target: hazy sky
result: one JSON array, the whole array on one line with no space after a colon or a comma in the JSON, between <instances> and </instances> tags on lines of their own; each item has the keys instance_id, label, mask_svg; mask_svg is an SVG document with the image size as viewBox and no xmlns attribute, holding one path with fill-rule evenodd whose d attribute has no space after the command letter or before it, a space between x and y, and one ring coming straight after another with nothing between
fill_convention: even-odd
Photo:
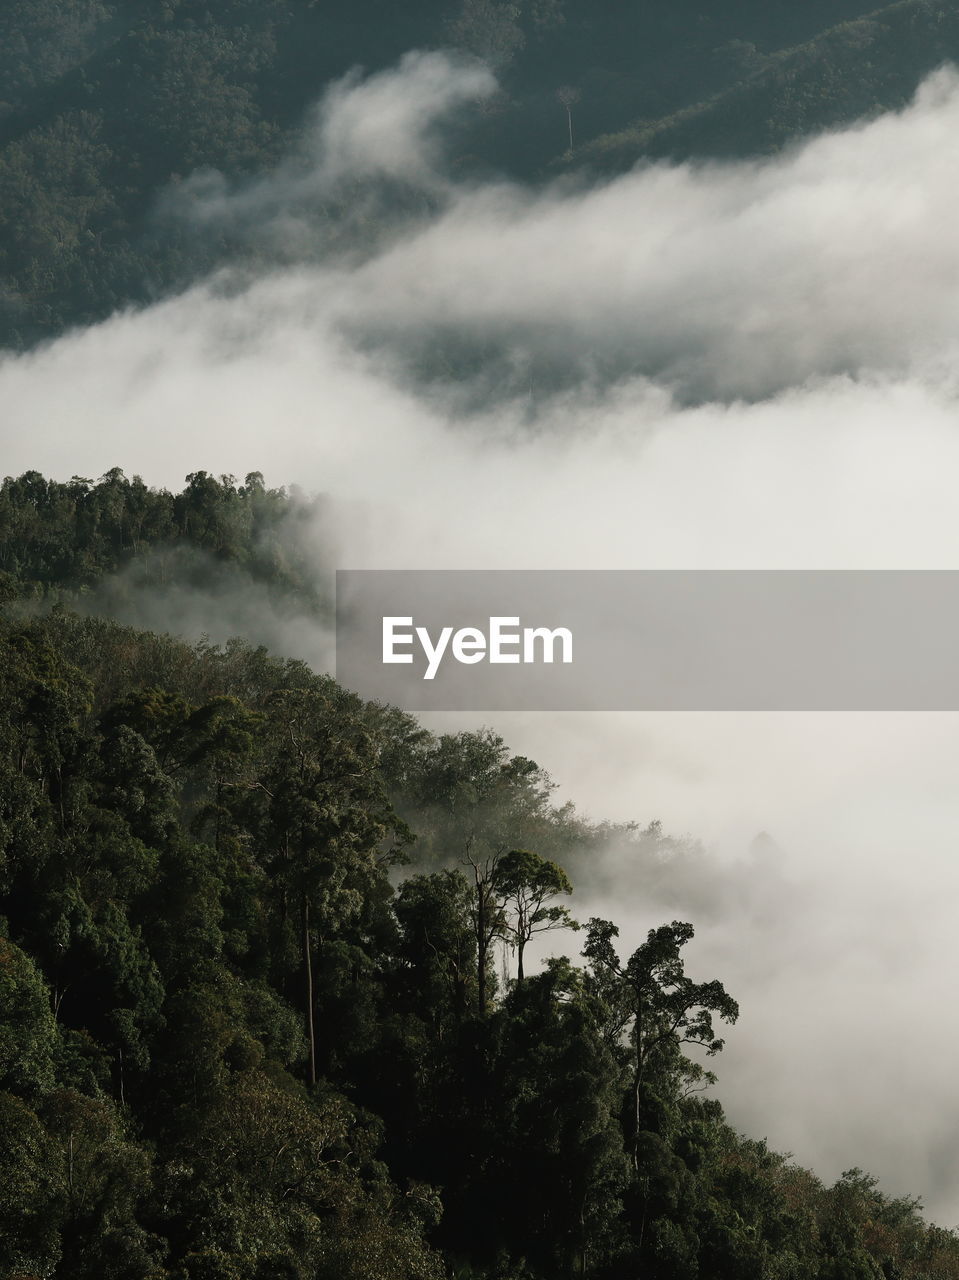
<instances>
[{"instance_id":1,"label":"hazy sky","mask_svg":"<svg viewBox=\"0 0 959 1280\"><path fill-rule=\"evenodd\" d=\"M239 189L210 173L185 184L168 214L249 236L285 265L254 280L225 276L145 311L127 314L0 364L5 471L96 477L116 464L156 485L179 487L187 471L264 472L268 482L328 493L331 513L316 536L318 564L357 568L718 568L959 567L959 384L959 238L953 232L959 175L959 78L941 71L905 112L822 138L767 163L646 166L597 188L565 179L543 189L455 180L443 149L443 119L473 109L493 87L488 73L435 56L410 55L395 72L342 84L316 113L301 150L268 179ZM943 1225L959 1224L959 1105L952 1077L959 1035L947 1013L958 967L959 717L951 715L540 715L494 717L512 747L537 758L593 817L662 819L667 830L701 837L726 878L722 902L702 909L690 967L694 977L721 977L743 1010L717 1066L720 1095L736 1125L793 1152L829 1180L855 1164L871 1169L891 1191L919 1193ZM663 917L625 862L578 893L576 911L618 918L626 946ZM298 652L322 662L327 639L301 627L288 640ZM782 852L750 857L751 838L767 830ZM481 722L462 716L434 719L441 729Z\"/></svg>"}]
</instances>

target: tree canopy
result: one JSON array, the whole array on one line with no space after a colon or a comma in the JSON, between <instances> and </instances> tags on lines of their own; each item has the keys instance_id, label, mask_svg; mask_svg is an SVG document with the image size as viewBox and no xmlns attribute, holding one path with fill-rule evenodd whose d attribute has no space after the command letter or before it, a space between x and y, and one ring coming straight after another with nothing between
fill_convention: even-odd
<instances>
[{"instance_id":1,"label":"tree canopy","mask_svg":"<svg viewBox=\"0 0 959 1280\"><path fill-rule=\"evenodd\" d=\"M959 16L947 6L909 0L878 6L865 0L748 0L729 6L694 0L614 5L585 0L426 0L406 7L359 0L348 6L275 0L221 0L215 6L187 0L9 0L0 17L0 345L18 348L185 286L225 262L261 260L241 235L225 227L209 235L170 212L190 175L217 170L228 184L271 173L282 157L297 154L312 108L329 86L358 67L381 71L412 49L447 49L491 64L502 85L496 100L460 120L449 139L456 169L506 172L534 182L571 165L620 172L644 157L741 155L775 151L802 135L906 104L922 76L959 54ZM338 237L336 209L316 210L317 240Z\"/></svg>"},{"instance_id":2,"label":"tree canopy","mask_svg":"<svg viewBox=\"0 0 959 1280\"><path fill-rule=\"evenodd\" d=\"M0 1272L11 1277L306 1278L519 1280L738 1277L959 1277L959 1239L922 1221L917 1200L889 1198L868 1175L853 1169L833 1186L729 1128L702 1061L722 1050L715 1021L734 1023L739 1007L718 978L687 976L684 954L693 925L661 924L624 961L612 921L590 920L581 957L559 954L512 977L497 973L497 955L548 930L554 947L574 948L566 857L582 868L609 832L552 803L549 776L489 731L433 736L403 712L365 702L304 666L242 643L193 645L63 609L31 616L12 572L0 642L0 1170ZM632 835L650 874L684 850L653 825ZM217 481L195 500L194 528L207 529L224 491ZM7 536L9 565L29 564L28 536ZM41 500L55 490L34 477L17 491Z\"/></svg>"}]
</instances>

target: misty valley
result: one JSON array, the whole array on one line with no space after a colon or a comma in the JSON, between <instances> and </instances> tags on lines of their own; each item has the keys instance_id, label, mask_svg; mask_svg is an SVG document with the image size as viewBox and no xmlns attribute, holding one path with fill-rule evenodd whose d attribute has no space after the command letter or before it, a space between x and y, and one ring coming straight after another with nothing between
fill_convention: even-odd
<instances>
[{"instance_id":1,"label":"misty valley","mask_svg":"<svg viewBox=\"0 0 959 1280\"><path fill-rule=\"evenodd\" d=\"M153 490L115 470L98 482L57 483L30 472L0 489L3 566L2 938L0 948L3 1263L6 1275L508 1277L665 1275L944 1276L959 1274L959 1238L924 1221L917 1198L891 1196L856 1167L831 1184L727 1122L711 1071L741 1012L734 993L685 954L695 925L660 921L635 948L622 946L615 920L577 917L578 886L595 893L623 856L646 910L684 909L729 924L746 883L659 826L594 822L556 800L549 774L488 729L434 735L404 711L361 700L303 663L239 641L191 643L87 613L99 583L120 578L155 596L175 583L137 576L159 551L214 599L267 578L276 610L323 616L322 585L293 554L302 505L251 474L243 484L196 473L179 494ZM769 894L797 905L796 887L777 879L774 849L760 845ZM630 901L622 871L612 888L621 908Z\"/></svg>"},{"instance_id":2,"label":"misty valley","mask_svg":"<svg viewBox=\"0 0 959 1280\"><path fill-rule=\"evenodd\" d=\"M954 1081L959 717L951 713L525 711L411 713L335 680L336 570L953 570L959 562L958 240L959 8L933 0L735 0L353 0L8 0L0 9L0 1005L0 1280L959 1280L959 1104ZM460 667L572 665L573 623L526 600L467 618L383 609L376 655L441 685ZM736 615L730 634L770 635L766 618Z\"/></svg>"}]
</instances>

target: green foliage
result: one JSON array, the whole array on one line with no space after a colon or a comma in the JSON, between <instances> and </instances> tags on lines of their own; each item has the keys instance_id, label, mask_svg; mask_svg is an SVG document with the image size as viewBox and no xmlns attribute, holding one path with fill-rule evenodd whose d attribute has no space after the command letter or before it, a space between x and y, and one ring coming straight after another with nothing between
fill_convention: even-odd
<instances>
[{"instance_id":1,"label":"green foliage","mask_svg":"<svg viewBox=\"0 0 959 1280\"><path fill-rule=\"evenodd\" d=\"M148 595L162 611L164 600L189 590L222 596L259 588L279 611L317 612L326 607L300 539L301 528L317 517L318 504L292 498L283 490L266 490L260 473L250 473L241 485L231 476L212 477L205 472L190 473L180 494L148 488L138 476L130 480L116 467L95 482L75 476L68 484L45 480L37 471L6 479L0 487L0 565L8 595L30 601L63 602L112 616L135 613L138 601Z\"/></svg>"},{"instance_id":2,"label":"green foliage","mask_svg":"<svg viewBox=\"0 0 959 1280\"><path fill-rule=\"evenodd\" d=\"M52 1086L54 1081L54 1064L58 1042L57 1030L50 1007L48 992L31 958L5 938L0 937L0 1090L17 1094L28 1099L34 1099Z\"/></svg>"},{"instance_id":3,"label":"green foliage","mask_svg":"<svg viewBox=\"0 0 959 1280\"><path fill-rule=\"evenodd\" d=\"M434 1036L441 1038L449 1021L461 1021L476 1004L476 937L472 918L473 895L466 877L456 868L430 874L411 876L402 883L396 896L395 911L401 930L399 954L403 963L402 984L405 998L421 1019L431 1024Z\"/></svg>"},{"instance_id":4,"label":"green foliage","mask_svg":"<svg viewBox=\"0 0 959 1280\"><path fill-rule=\"evenodd\" d=\"M431 1280L440 1273L416 1230L415 1217L405 1213L383 1174L372 1170L365 1180L352 1156L370 1150L370 1140L359 1119L343 1098L330 1092L311 1101L287 1079L274 1079L253 1068L231 1073L195 1128L180 1141L161 1175L168 1230L172 1236L204 1241L203 1250L191 1249L184 1258L188 1274L206 1274L213 1257L242 1277L255 1275L251 1260L289 1267L288 1274L394 1279Z\"/></svg>"},{"instance_id":5,"label":"green foliage","mask_svg":"<svg viewBox=\"0 0 959 1280\"><path fill-rule=\"evenodd\" d=\"M272 171L280 156L299 153L308 111L331 83L356 67L383 70L412 48L446 48L490 62L502 81L497 99L459 121L451 136L452 161L460 170L477 166L530 178L571 163L622 171L644 155L722 155L774 150L795 137L905 103L922 75L959 54L959 20L951 9L922 0L903 0L878 8L867 0L746 0L731 6L693 0L598 6L590 0L424 0L413 6L384 6L380 0L356 0L350 7L288 0L222 0L213 7L190 0L61 0L11 0L0 14L0 274L0 343L19 347L179 287L252 251L244 235L219 227L208 233L170 214L184 179L213 168L227 184ZM336 242L343 233L334 205L312 208L317 242Z\"/></svg>"},{"instance_id":6,"label":"green foliage","mask_svg":"<svg viewBox=\"0 0 959 1280\"><path fill-rule=\"evenodd\" d=\"M0 620L0 916L0 1273L114 1280L189 1280L200 1275L253 1280L438 1280L447 1275L534 1280L768 1276L776 1280L959 1277L959 1241L922 1221L916 1201L891 1199L856 1169L830 1189L764 1146L733 1134L701 1087L713 1079L696 1056L720 1051L712 1020L735 1021L737 1007L719 982L688 979L681 956L693 929L680 921L655 929L625 962L614 951L615 925L591 920L581 969L563 957L496 990L492 951L572 921L557 900L573 888L561 862L624 840L651 883L666 857L694 877L696 851L649 828L593 827L552 802L549 777L488 731L436 738L395 709L366 705L329 679L240 643L192 646L64 610L25 619L14 604ZM191 479L190 527L215 537L223 485ZM59 497L41 477L23 478L19 506ZM117 513L130 510L124 480L107 477ZM26 535L0 545L11 559L24 554ZM412 848L421 862L404 880L399 869Z\"/></svg>"},{"instance_id":7,"label":"green foliage","mask_svg":"<svg viewBox=\"0 0 959 1280\"><path fill-rule=\"evenodd\" d=\"M516 951L518 960L518 981L524 980L524 948L534 935L554 929L579 927L564 906L548 905L558 894L572 894L572 885L564 870L556 864L528 850L512 850L497 862L494 874L494 891L502 900L506 912L505 935Z\"/></svg>"},{"instance_id":8,"label":"green foliage","mask_svg":"<svg viewBox=\"0 0 959 1280\"><path fill-rule=\"evenodd\" d=\"M525 38L519 23L521 9L519 5L488 0L463 0L458 12L447 24L446 33L451 44L474 55L495 68L500 68L511 62L525 44Z\"/></svg>"},{"instance_id":9,"label":"green foliage","mask_svg":"<svg viewBox=\"0 0 959 1280\"><path fill-rule=\"evenodd\" d=\"M46 1097L38 1113L54 1145L61 1247L73 1275L80 1277L118 1276L152 1272L160 1244L137 1220L137 1210L150 1184L150 1158L144 1148L129 1139L117 1110L108 1100L90 1098L72 1090L57 1090Z\"/></svg>"},{"instance_id":10,"label":"green foliage","mask_svg":"<svg viewBox=\"0 0 959 1280\"><path fill-rule=\"evenodd\" d=\"M768 52L743 39L730 40L719 49L728 77L717 91L596 138L579 152L578 160L603 169L619 170L643 155L662 156L710 155L725 156L774 152L806 135L907 105L920 78L959 53L959 22L955 13L919 0L903 0L871 10L866 7L798 44L766 45Z\"/></svg>"},{"instance_id":11,"label":"green foliage","mask_svg":"<svg viewBox=\"0 0 959 1280\"><path fill-rule=\"evenodd\" d=\"M0 1093L0 1212L0 1271L4 1276L49 1274L61 1255L58 1187L59 1160L55 1144L35 1113L22 1099L9 1093Z\"/></svg>"}]
</instances>

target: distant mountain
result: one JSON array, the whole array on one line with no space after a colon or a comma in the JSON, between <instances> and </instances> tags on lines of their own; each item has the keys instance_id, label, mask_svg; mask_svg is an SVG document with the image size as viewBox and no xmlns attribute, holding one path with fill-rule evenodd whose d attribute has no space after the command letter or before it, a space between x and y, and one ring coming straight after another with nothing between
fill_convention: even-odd
<instances>
[{"instance_id":1,"label":"distant mountain","mask_svg":"<svg viewBox=\"0 0 959 1280\"><path fill-rule=\"evenodd\" d=\"M921 0L907 0L833 27L796 46L765 53L751 43L732 41L725 52L739 62L741 75L737 82L706 98L655 119L637 120L625 128L595 137L578 149L577 160L603 170L620 171L644 157L735 156L773 152L801 137L906 105L922 77L941 65L959 57L959 13L942 9Z\"/></svg>"},{"instance_id":2,"label":"distant mountain","mask_svg":"<svg viewBox=\"0 0 959 1280\"><path fill-rule=\"evenodd\" d=\"M294 144L309 108L332 82L357 66L370 71L391 65L409 48L453 48L489 61L503 86L498 100L471 114L450 142L457 171L502 172L526 181L547 178L573 162L605 171L626 169L644 156L737 155L774 150L794 137L905 103L923 74L959 53L959 14L930 0L910 0L873 11L860 0L824 0L798 5L781 0L708 3L703 0L626 4L619 0L430 0L400 6L381 0L357 0L349 6L313 0L11 0L0 11L0 344L17 348L180 288L242 251L223 237L198 240L185 225L157 216L161 194L195 171L213 167L231 179L269 171Z\"/></svg>"}]
</instances>

